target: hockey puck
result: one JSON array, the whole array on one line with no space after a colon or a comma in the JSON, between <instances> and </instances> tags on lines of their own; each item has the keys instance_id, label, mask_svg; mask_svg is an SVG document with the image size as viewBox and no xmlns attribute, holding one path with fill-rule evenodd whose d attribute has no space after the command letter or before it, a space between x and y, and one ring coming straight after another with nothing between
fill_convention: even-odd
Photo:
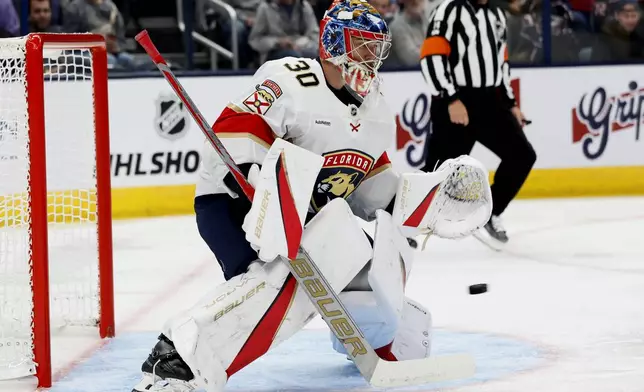
<instances>
[{"instance_id":1,"label":"hockey puck","mask_svg":"<svg viewBox=\"0 0 644 392\"><path fill-rule=\"evenodd\" d=\"M476 295L484 293L486 293L488 289L487 284L483 283L482 284L478 284L470 285L469 288L469 294L472 295Z\"/></svg>"}]
</instances>

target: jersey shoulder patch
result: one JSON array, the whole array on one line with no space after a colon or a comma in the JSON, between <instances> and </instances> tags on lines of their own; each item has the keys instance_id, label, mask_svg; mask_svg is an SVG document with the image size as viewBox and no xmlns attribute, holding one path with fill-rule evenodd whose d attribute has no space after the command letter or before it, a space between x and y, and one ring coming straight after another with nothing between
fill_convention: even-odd
<instances>
[{"instance_id":1,"label":"jersey shoulder patch","mask_svg":"<svg viewBox=\"0 0 644 392\"><path fill-rule=\"evenodd\" d=\"M272 60L263 64L252 77L253 82L251 91L245 94L249 94L240 101L241 105L243 105L244 109L256 114L265 115L271 108L276 101L282 98L288 92L288 88L282 80L282 75L288 71L285 68L281 67Z\"/></svg>"},{"instance_id":2,"label":"jersey shoulder patch","mask_svg":"<svg viewBox=\"0 0 644 392\"><path fill-rule=\"evenodd\" d=\"M270 109L275 101L282 94L280 93L279 95L275 92L277 87L281 93L281 89L275 82L275 86L271 88L267 87L266 84L270 84L272 81L268 79L261 84L255 85L254 91L242 101L242 104L251 112L256 114L265 115Z\"/></svg>"},{"instance_id":3,"label":"jersey shoulder patch","mask_svg":"<svg viewBox=\"0 0 644 392\"><path fill-rule=\"evenodd\" d=\"M303 90L302 87L313 87L319 85L324 76L320 65L315 59L288 57L266 62L258 70L253 77L254 90L242 102L246 110L262 115L266 114L278 99L281 105L296 105L301 100L308 90Z\"/></svg>"}]
</instances>

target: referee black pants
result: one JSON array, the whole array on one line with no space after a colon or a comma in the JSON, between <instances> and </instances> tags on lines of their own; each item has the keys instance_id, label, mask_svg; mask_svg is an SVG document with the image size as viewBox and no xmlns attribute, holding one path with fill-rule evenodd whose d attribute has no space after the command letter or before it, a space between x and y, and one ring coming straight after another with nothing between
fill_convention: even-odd
<instances>
[{"instance_id":1,"label":"referee black pants","mask_svg":"<svg viewBox=\"0 0 644 392\"><path fill-rule=\"evenodd\" d=\"M500 92L493 88L459 90L459 96L468 111L469 124L465 126L452 123L449 116L447 100L434 97L431 107L432 133L426 144L426 162L422 170L426 172L432 171L447 159L470 153L476 141L479 142L499 157L501 162L496 171L491 187L493 202L493 215L500 215L516 195L525 181L536 159L536 154L515 117L502 101Z\"/></svg>"}]
</instances>

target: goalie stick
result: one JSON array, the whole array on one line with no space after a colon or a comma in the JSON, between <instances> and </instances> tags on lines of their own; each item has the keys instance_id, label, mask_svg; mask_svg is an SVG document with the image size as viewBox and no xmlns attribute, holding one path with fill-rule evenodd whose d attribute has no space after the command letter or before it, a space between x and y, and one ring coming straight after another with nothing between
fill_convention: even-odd
<instances>
[{"instance_id":1,"label":"goalie stick","mask_svg":"<svg viewBox=\"0 0 644 392\"><path fill-rule=\"evenodd\" d=\"M476 368L472 356L467 354L452 354L405 361L387 361L380 358L366 340L363 334L343 305L338 296L305 250L300 246L295 257L286 258L280 257L281 261L285 263L307 295L318 312L334 334L343 344L348 354L366 380L374 387L386 387L412 385L472 377ZM227 166L249 200L253 201L254 189L240 170L217 136L168 66L166 62L152 41L147 31L143 30L134 38L145 50L186 107L197 124ZM323 287L322 294L319 289L309 290L312 286Z\"/></svg>"}]
</instances>

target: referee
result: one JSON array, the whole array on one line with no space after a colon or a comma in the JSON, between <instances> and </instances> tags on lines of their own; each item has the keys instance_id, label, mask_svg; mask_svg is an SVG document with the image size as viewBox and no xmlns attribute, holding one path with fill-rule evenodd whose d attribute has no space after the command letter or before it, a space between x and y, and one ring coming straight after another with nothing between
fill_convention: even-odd
<instances>
[{"instance_id":1,"label":"referee","mask_svg":"<svg viewBox=\"0 0 644 392\"><path fill-rule=\"evenodd\" d=\"M492 184L493 211L490 221L480 230L473 235L496 250L500 249L509 239L499 218L523 185L536 159L536 154L523 131L523 126L528 123L516 103L510 82L507 48L507 33L506 18L501 9L488 4L488 0L444 0L431 16L426 38L421 48L420 61L422 72L433 96L431 108L432 132L426 143L426 162L423 171L432 171L445 160L470 153L477 140L501 159Z\"/></svg>"}]
</instances>

